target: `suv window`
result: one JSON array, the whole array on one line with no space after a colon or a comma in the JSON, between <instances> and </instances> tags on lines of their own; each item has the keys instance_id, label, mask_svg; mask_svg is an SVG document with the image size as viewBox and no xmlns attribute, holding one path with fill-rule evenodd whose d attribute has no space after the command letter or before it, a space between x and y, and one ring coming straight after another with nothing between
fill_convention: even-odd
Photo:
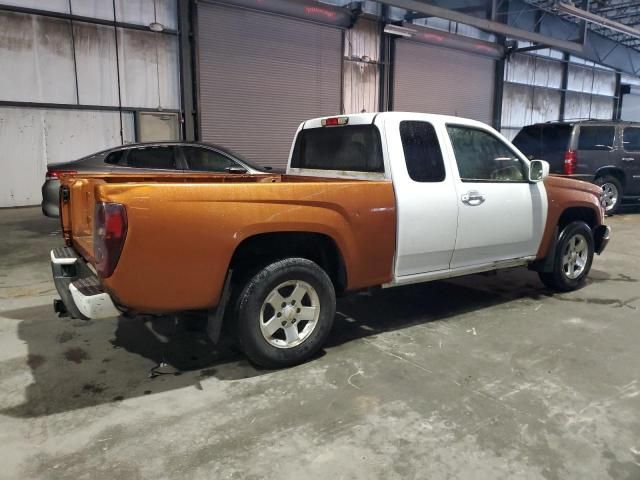
<instances>
[{"instance_id":1,"label":"suv window","mask_svg":"<svg viewBox=\"0 0 640 480\"><path fill-rule=\"evenodd\" d=\"M476 128L464 126L455 126L449 125L447 129L452 143L461 180L466 181L505 182L523 182L525 178L522 161L517 156L504 142L488 132Z\"/></svg>"},{"instance_id":2,"label":"suv window","mask_svg":"<svg viewBox=\"0 0 640 480\"><path fill-rule=\"evenodd\" d=\"M135 148L130 150L127 156L127 166L137 168L162 169L176 169L174 151L174 147L170 146L156 146L154 147Z\"/></svg>"},{"instance_id":3,"label":"suv window","mask_svg":"<svg viewBox=\"0 0 640 480\"><path fill-rule=\"evenodd\" d=\"M208 149L190 146L182 148L188 168L191 170L201 171L224 172L231 167L236 167L241 168L243 167L226 156L216 151Z\"/></svg>"},{"instance_id":4,"label":"suv window","mask_svg":"<svg viewBox=\"0 0 640 480\"><path fill-rule=\"evenodd\" d=\"M537 125L524 127L515 137L512 143L522 152L526 155L536 157L540 154L542 137L542 127Z\"/></svg>"},{"instance_id":5,"label":"suv window","mask_svg":"<svg viewBox=\"0 0 640 480\"><path fill-rule=\"evenodd\" d=\"M624 129L623 134L623 146L626 151L640 151L640 127L629 127Z\"/></svg>"},{"instance_id":6,"label":"suv window","mask_svg":"<svg viewBox=\"0 0 640 480\"><path fill-rule=\"evenodd\" d=\"M407 169L411 179L418 182L442 182L445 178L445 172L443 160L438 139L434 128L430 123L419 121L402 121L400 124L400 132Z\"/></svg>"},{"instance_id":7,"label":"suv window","mask_svg":"<svg viewBox=\"0 0 640 480\"><path fill-rule=\"evenodd\" d=\"M373 125L354 125L352 126L326 127L301 130L298 135L291 160L291 167L299 168L346 171L371 172L384 172L384 164L382 154L380 136L377 128Z\"/></svg>"},{"instance_id":8,"label":"suv window","mask_svg":"<svg viewBox=\"0 0 640 480\"><path fill-rule=\"evenodd\" d=\"M612 150L615 130L615 127L611 126L580 126L578 146L578 150L592 150L607 151Z\"/></svg>"},{"instance_id":9,"label":"suv window","mask_svg":"<svg viewBox=\"0 0 640 480\"><path fill-rule=\"evenodd\" d=\"M104 161L109 164L116 165L124 165L124 156L125 150L119 150L112 153L108 154Z\"/></svg>"}]
</instances>

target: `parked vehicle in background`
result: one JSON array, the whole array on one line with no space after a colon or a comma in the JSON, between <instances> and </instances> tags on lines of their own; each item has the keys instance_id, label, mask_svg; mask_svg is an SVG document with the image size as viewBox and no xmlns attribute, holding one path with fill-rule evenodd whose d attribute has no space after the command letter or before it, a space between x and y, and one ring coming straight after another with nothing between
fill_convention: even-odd
<instances>
[{"instance_id":1,"label":"parked vehicle in background","mask_svg":"<svg viewBox=\"0 0 640 480\"><path fill-rule=\"evenodd\" d=\"M49 164L42 190L42 209L45 216L55 217L59 216L59 178L61 174L102 173L154 173L159 171L174 172L201 172L255 174L268 172L270 168L257 167L239 155L223 147L202 143L172 142L156 142L131 144L105 150L71 162Z\"/></svg>"},{"instance_id":2,"label":"parked vehicle in background","mask_svg":"<svg viewBox=\"0 0 640 480\"><path fill-rule=\"evenodd\" d=\"M623 199L640 199L640 123L597 120L587 120L574 122L550 122L526 126L514 137L513 144L530 158L544 159L549 162L551 172L594 183L602 187L605 195L606 214L616 213Z\"/></svg>"},{"instance_id":3,"label":"parked vehicle in background","mask_svg":"<svg viewBox=\"0 0 640 480\"><path fill-rule=\"evenodd\" d=\"M210 311L208 333L217 342L224 311L241 348L254 363L268 367L290 366L310 358L322 347L332 327L338 294L373 287L386 288L520 266L537 270L544 285L562 292L583 286L595 253L601 253L609 241L609 228L603 224L602 190L587 183L548 175L548 163L539 160L529 161L495 130L479 122L455 117L415 113L387 112L313 119L302 123L296 135L286 175L243 175L229 182L227 176L187 177L187 183L166 172L150 176L82 175L62 177L62 225L66 246L50 252L54 282L62 299L53 304L56 311L84 319L114 316L122 312L164 314L197 310Z\"/></svg>"}]
</instances>

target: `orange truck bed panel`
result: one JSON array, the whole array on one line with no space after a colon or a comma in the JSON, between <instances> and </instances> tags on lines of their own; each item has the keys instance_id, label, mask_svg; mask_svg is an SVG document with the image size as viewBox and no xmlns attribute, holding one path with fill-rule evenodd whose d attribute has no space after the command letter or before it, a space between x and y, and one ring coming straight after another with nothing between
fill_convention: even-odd
<instances>
[{"instance_id":1,"label":"orange truck bed panel","mask_svg":"<svg viewBox=\"0 0 640 480\"><path fill-rule=\"evenodd\" d=\"M217 304L233 253L244 240L258 234L280 232L311 232L325 235L333 239L341 254L347 271L347 289L352 290L391 281L396 238L396 217L394 192L390 181L341 180L279 175L249 176L227 176L170 174L164 175L117 175L111 174L63 178L63 184L70 188L71 202L62 208L61 217L66 238L91 264L92 260L91 240L93 209L95 201L116 202L125 205L128 219L128 232L121 256L113 275L103 281L105 287L118 303L137 311L160 312L210 308Z\"/></svg>"}]
</instances>

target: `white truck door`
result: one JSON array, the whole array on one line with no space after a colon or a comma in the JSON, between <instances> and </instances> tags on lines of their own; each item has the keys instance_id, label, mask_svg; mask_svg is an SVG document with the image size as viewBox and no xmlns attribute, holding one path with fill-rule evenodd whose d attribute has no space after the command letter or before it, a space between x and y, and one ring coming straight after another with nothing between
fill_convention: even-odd
<instances>
[{"instance_id":1,"label":"white truck door","mask_svg":"<svg viewBox=\"0 0 640 480\"><path fill-rule=\"evenodd\" d=\"M511 259L534 256L541 240L546 219L547 205L546 192L542 183L528 183L528 163L505 139L481 125L462 124L447 123L446 127L450 141L448 146L457 166L456 192L459 209L456 244L451 263L452 269Z\"/></svg>"},{"instance_id":2,"label":"white truck door","mask_svg":"<svg viewBox=\"0 0 640 480\"><path fill-rule=\"evenodd\" d=\"M404 114L398 115L391 114L385 117L385 131L396 198L398 215L397 232L397 249L395 267L395 278L448 269L455 244L458 210L455 182L450 162L445 162L440 145L442 140L447 134L443 127L435 129L427 114Z\"/></svg>"}]
</instances>

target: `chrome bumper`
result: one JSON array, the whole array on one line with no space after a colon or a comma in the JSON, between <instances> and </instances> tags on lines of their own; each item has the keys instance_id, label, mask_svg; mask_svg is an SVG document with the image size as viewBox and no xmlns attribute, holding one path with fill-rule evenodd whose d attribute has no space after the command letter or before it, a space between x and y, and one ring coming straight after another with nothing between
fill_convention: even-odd
<instances>
[{"instance_id":1,"label":"chrome bumper","mask_svg":"<svg viewBox=\"0 0 640 480\"><path fill-rule=\"evenodd\" d=\"M117 316L121 313L113 302L109 294L103 290L99 280L84 260L77 255L71 247L62 247L51 250L51 265L55 286L62 300L54 301L54 310L61 315L84 320L107 318Z\"/></svg>"}]
</instances>

